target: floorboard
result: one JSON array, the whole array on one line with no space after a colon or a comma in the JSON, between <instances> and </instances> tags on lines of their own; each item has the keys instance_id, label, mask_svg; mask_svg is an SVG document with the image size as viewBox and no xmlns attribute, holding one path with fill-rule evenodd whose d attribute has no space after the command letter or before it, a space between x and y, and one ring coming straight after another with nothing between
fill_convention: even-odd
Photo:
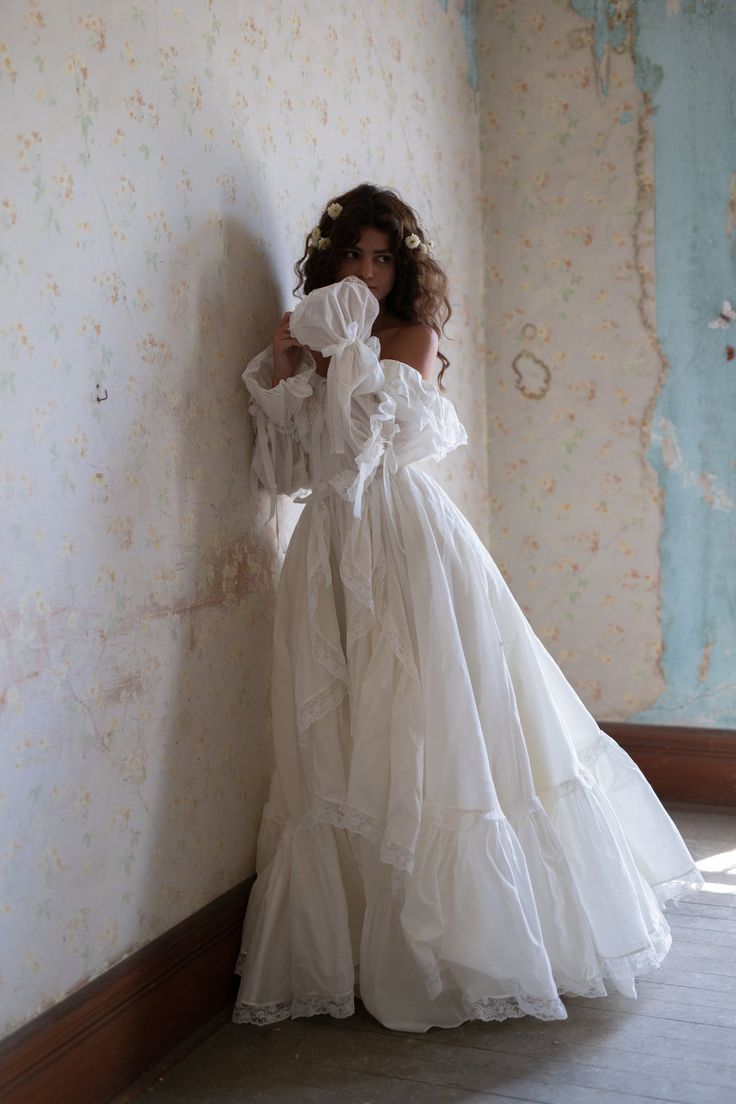
<instances>
[{"instance_id":1,"label":"floorboard","mask_svg":"<svg viewBox=\"0 0 736 1104\"><path fill-rule=\"evenodd\" d=\"M661 968L641 980L636 1002L617 995L598 999L566 998L568 1020L544 1023L529 1017L497 1024L470 1022L451 1030L434 1029L421 1035L383 1029L360 1005L352 1018L338 1021L325 1016L257 1028L220 1021L212 1035L151 1084L144 1079L127 1101L153 1098L153 1104L381 1104L624 1104L731 1104L736 1082L736 879L727 858L713 859L736 848L736 812L674 805L670 811L697 860L711 860L705 866L726 867L704 873L711 888L690 896L667 913L673 932L673 948Z\"/></svg>"}]
</instances>

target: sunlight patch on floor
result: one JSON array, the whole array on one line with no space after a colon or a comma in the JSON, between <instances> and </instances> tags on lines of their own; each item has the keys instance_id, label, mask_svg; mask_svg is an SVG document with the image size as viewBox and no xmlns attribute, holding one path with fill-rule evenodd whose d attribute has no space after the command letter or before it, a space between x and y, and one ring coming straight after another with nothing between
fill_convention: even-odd
<instances>
[{"instance_id":1,"label":"sunlight patch on floor","mask_svg":"<svg viewBox=\"0 0 736 1104\"><path fill-rule=\"evenodd\" d=\"M736 876L736 850L730 850L715 854L703 859L699 860L696 864L699 870L704 873L718 873Z\"/></svg>"},{"instance_id":2,"label":"sunlight patch on floor","mask_svg":"<svg viewBox=\"0 0 736 1104\"><path fill-rule=\"evenodd\" d=\"M720 894L736 894L736 848L712 854L697 861L696 866L704 876L705 881L699 892L704 892Z\"/></svg>"}]
</instances>

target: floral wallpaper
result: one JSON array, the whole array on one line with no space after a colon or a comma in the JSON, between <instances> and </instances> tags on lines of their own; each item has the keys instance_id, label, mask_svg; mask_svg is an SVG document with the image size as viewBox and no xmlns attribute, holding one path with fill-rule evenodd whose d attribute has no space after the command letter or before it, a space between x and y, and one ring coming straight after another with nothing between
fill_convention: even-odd
<instances>
[{"instance_id":1,"label":"floral wallpaper","mask_svg":"<svg viewBox=\"0 0 736 1104\"><path fill-rule=\"evenodd\" d=\"M634 11L628 0L605 7L615 48L596 54L595 25L560 0L490 0L479 7L478 35L484 220L489 431L490 548L537 632L592 711L600 719L625 719L655 701L663 690L659 585L662 496L657 474L648 459L654 405L667 368L655 327L654 249L651 104L637 86L626 24Z\"/></svg>"},{"instance_id":2,"label":"floral wallpaper","mask_svg":"<svg viewBox=\"0 0 736 1104\"><path fill-rule=\"evenodd\" d=\"M324 198L366 179L394 186L417 207L450 273L454 311L446 379L472 440L436 472L482 534L487 532L485 417L483 399L478 114L468 71L466 11L460 3L392 2L93 0L19 0L3 6L0 40L1 153L0 473L3 513L0 588L1 721L0 1034L9 1033L250 874L269 765L268 685L271 611L281 556L299 508L282 502L275 521L267 525L267 501L248 492L250 431L240 374L291 302L292 264ZM552 362L560 343L536 316L537 337L523 348ZM610 433L613 454L637 398L629 384L621 424ZM632 582L632 598L649 602L648 580ZM585 382L565 400L576 409L586 400ZM535 471L529 501L544 500Z\"/></svg>"}]
</instances>

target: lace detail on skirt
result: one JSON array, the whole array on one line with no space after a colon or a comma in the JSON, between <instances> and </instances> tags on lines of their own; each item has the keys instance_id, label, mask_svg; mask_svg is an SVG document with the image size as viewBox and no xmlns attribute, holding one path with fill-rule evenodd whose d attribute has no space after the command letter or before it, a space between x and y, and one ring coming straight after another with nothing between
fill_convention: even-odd
<instances>
[{"instance_id":1,"label":"lace detail on skirt","mask_svg":"<svg viewBox=\"0 0 736 1104\"><path fill-rule=\"evenodd\" d=\"M659 904L663 907L669 903L677 904L682 897L702 889L704 884L704 879L698 870L694 866L691 871L681 877L651 886Z\"/></svg>"},{"instance_id":2,"label":"lace detail on skirt","mask_svg":"<svg viewBox=\"0 0 736 1104\"><path fill-rule=\"evenodd\" d=\"M573 996L590 999L606 997L608 993L600 974L593 978L574 980L556 970L553 975L560 996Z\"/></svg>"},{"instance_id":3,"label":"lace detail on skirt","mask_svg":"<svg viewBox=\"0 0 736 1104\"><path fill-rule=\"evenodd\" d=\"M313 624L311 628L311 647L313 658L336 679L347 682L347 667L344 654L328 640L320 630Z\"/></svg>"},{"instance_id":4,"label":"lace detail on skirt","mask_svg":"<svg viewBox=\"0 0 736 1104\"><path fill-rule=\"evenodd\" d=\"M519 997L507 997L503 998L485 997L466 1004L470 1018L486 1022L522 1017L527 1014L544 1021L567 1019L567 1013L561 999L542 1000L520 995Z\"/></svg>"},{"instance_id":5,"label":"lace detail on skirt","mask_svg":"<svg viewBox=\"0 0 736 1104\"><path fill-rule=\"evenodd\" d=\"M393 618L387 608L381 618L381 625L393 652L411 680L418 682L418 673L411 654L411 647L403 638Z\"/></svg>"},{"instance_id":6,"label":"lace detail on skirt","mask_svg":"<svg viewBox=\"0 0 736 1104\"><path fill-rule=\"evenodd\" d=\"M292 1018L308 1017L321 1014L328 1014L336 1018L347 1018L355 1013L354 994L352 993L337 996L317 994L295 997L292 1001L276 1002L266 1005L236 1004L232 1014L232 1023L246 1023L262 1026Z\"/></svg>"},{"instance_id":7,"label":"lace detail on skirt","mask_svg":"<svg viewBox=\"0 0 736 1104\"><path fill-rule=\"evenodd\" d=\"M484 1021L498 1021L510 1018L517 1018L528 1014L542 1020L554 1020L567 1018L567 1013L559 997L551 998L535 998L528 994L514 982L501 980L498 984L509 990L509 994L499 997L486 996L471 1000L460 995L469 1019L476 1019ZM448 966L443 966L425 978L425 986L431 998L435 999L443 992L461 992Z\"/></svg>"},{"instance_id":8,"label":"lace detail on skirt","mask_svg":"<svg viewBox=\"0 0 736 1104\"><path fill-rule=\"evenodd\" d=\"M578 755L580 761L587 770L592 770L600 755L606 751L612 740L607 734L600 732L596 741Z\"/></svg>"},{"instance_id":9,"label":"lace detail on skirt","mask_svg":"<svg viewBox=\"0 0 736 1104\"><path fill-rule=\"evenodd\" d=\"M429 802L425 802L423 813L429 823L440 830L458 833L466 832L472 830L482 821L500 821L505 819L503 811L485 811L454 809L447 809L434 806Z\"/></svg>"},{"instance_id":10,"label":"lace detail on skirt","mask_svg":"<svg viewBox=\"0 0 736 1104\"><path fill-rule=\"evenodd\" d=\"M348 692L346 683L339 681L335 681L317 695L304 704L298 709L296 721L299 742L303 747L307 742L306 735L311 726L338 707Z\"/></svg>"},{"instance_id":11,"label":"lace detail on skirt","mask_svg":"<svg viewBox=\"0 0 736 1104\"><path fill-rule=\"evenodd\" d=\"M342 804L322 797L316 797L309 812L303 817L299 824L299 829L307 829L319 824L327 824L364 837L380 847L380 861L410 874L415 861L413 851L391 839L382 823L371 815L346 803Z\"/></svg>"},{"instance_id":12,"label":"lace detail on skirt","mask_svg":"<svg viewBox=\"0 0 736 1104\"><path fill-rule=\"evenodd\" d=\"M567 779L549 791L544 791L548 796L548 802L551 805L580 789L589 788L593 781L592 777L585 767L583 767L579 776L571 779Z\"/></svg>"},{"instance_id":13,"label":"lace detail on skirt","mask_svg":"<svg viewBox=\"0 0 736 1104\"><path fill-rule=\"evenodd\" d=\"M638 976L658 968L672 945L672 935L666 922L663 918L661 924L653 931L649 933L650 945L639 950L622 956L608 958L598 955L599 968L604 979L612 981L621 992L626 992L635 997L634 982Z\"/></svg>"}]
</instances>

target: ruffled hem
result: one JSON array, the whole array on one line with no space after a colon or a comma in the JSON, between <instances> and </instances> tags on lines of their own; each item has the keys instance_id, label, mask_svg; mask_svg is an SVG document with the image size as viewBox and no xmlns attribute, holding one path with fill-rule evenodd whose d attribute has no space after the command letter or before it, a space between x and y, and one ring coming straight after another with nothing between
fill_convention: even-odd
<instances>
[{"instance_id":1,"label":"ruffled hem","mask_svg":"<svg viewBox=\"0 0 736 1104\"><path fill-rule=\"evenodd\" d=\"M675 826L639 767L616 741L600 729L595 740L578 751L582 777L600 788L610 805L640 871L652 890L660 908L664 909L667 904L675 904L684 896L701 889L704 884L703 876L692 862L692 858Z\"/></svg>"},{"instance_id":2,"label":"ruffled hem","mask_svg":"<svg viewBox=\"0 0 736 1104\"><path fill-rule=\"evenodd\" d=\"M234 1006L231 1022L263 1026L289 1019L303 1018L323 1014L341 1019L351 1017L355 1012L355 994L338 996L312 996L266 1005L240 1004ZM540 1020L549 1021L567 1019L567 1014L561 999L539 1000L521 995L517 997L483 997L465 1004L466 1019L487 1022L496 1022L531 1015Z\"/></svg>"},{"instance_id":3,"label":"ruffled hem","mask_svg":"<svg viewBox=\"0 0 736 1104\"><path fill-rule=\"evenodd\" d=\"M549 999L538 999L519 990L516 995L500 997L490 996L466 1000L457 986L441 987L437 990L457 996L467 1021L496 1022L528 1016L547 1022L567 1019L567 1012L561 998L566 996L598 1000L609 995L603 979L603 973L612 967L602 959L602 977L590 982L578 983L568 980L562 982L556 977L558 997ZM263 1005L236 1002L231 1017L233 1023L263 1026L290 1019L304 1018L324 1014L340 1019L347 1018L355 1014L355 999L361 996L357 982L353 993L338 995L311 995ZM625 956L637 980L639 976L659 967L661 958L648 951ZM242 951L238 956L235 971L238 975L244 974L246 956ZM418 1027L422 1032L427 1027Z\"/></svg>"},{"instance_id":4,"label":"ruffled hem","mask_svg":"<svg viewBox=\"0 0 736 1104\"><path fill-rule=\"evenodd\" d=\"M414 854L393 845L387 825L348 804L319 798L296 826L277 809L266 809L263 825L272 824L271 862L261 872L261 895L249 908L252 933L259 929L258 946L289 947L295 962L327 961L337 945L341 948L334 967L343 985L356 971L350 953L346 873L330 828L345 830L349 853L364 879L383 869L384 887L372 902L357 905L368 989L363 1003L384 1025L401 1030L424 1030L474 1019L491 1021L530 1015L541 1020L566 1018L560 995L604 997L611 989L635 999L635 978L660 966L671 945L671 935L650 888L639 877L625 848L614 858L620 842L589 795L597 787L590 777L564 782L546 802L555 812L551 820L537 797L514 810L514 828L506 816L467 810L445 810L426 805ZM245 978L247 938L235 966L244 979L233 1021L259 1024L323 1013L341 1017L353 1014L346 993L299 995L285 1001L258 1002L258 994L267 995L273 963L260 959L257 982ZM599 852L608 854L610 901L579 890L589 871L599 864ZM319 887L319 893L299 897L300 923L296 932L289 921L291 872L298 868L299 885ZM393 981L408 957L411 963L408 987L414 995L410 1007L394 1012L391 984L399 1000L407 985ZM302 931L318 932L331 911L333 932L327 945L307 946ZM273 988L288 991L291 966L279 960ZM563 846L571 831L584 844L568 865ZM514 967L516 980L497 977L499 963ZM692 886L690 878L667 887L667 896ZM610 955L616 942L635 949ZM483 921L492 915L498 921L491 931ZM369 859L374 873L364 869L361 854ZM439 886L452 869L451 883ZM337 933L334 916L343 915Z\"/></svg>"},{"instance_id":5,"label":"ruffled hem","mask_svg":"<svg viewBox=\"0 0 736 1104\"><path fill-rule=\"evenodd\" d=\"M686 875L651 886L661 908L671 904L677 905L682 898L690 893L697 892L703 889L705 882L700 872L695 866Z\"/></svg>"},{"instance_id":6,"label":"ruffled hem","mask_svg":"<svg viewBox=\"0 0 736 1104\"><path fill-rule=\"evenodd\" d=\"M242 1024L252 1024L258 1026L263 1026L288 1019L304 1018L322 1014L328 1014L335 1018L343 1019L351 1016L355 1013L354 994L335 995L311 995L295 998L293 1000L263 1005L251 1004L236 1004L232 1014L232 1022Z\"/></svg>"},{"instance_id":7,"label":"ruffled hem","mask_svg":"<svg viewBox=\"0 0 736 1104\"><path fill-rule=\"evenodd\" d=\"M613 958L599 958L602 980L611 982L618 992L632 999L636 998L635 983L638 977L659 968L671 947L672 939L668 926L665 924L650 934L650 945L635 952Z\"/></svg>"}]
</instances>

